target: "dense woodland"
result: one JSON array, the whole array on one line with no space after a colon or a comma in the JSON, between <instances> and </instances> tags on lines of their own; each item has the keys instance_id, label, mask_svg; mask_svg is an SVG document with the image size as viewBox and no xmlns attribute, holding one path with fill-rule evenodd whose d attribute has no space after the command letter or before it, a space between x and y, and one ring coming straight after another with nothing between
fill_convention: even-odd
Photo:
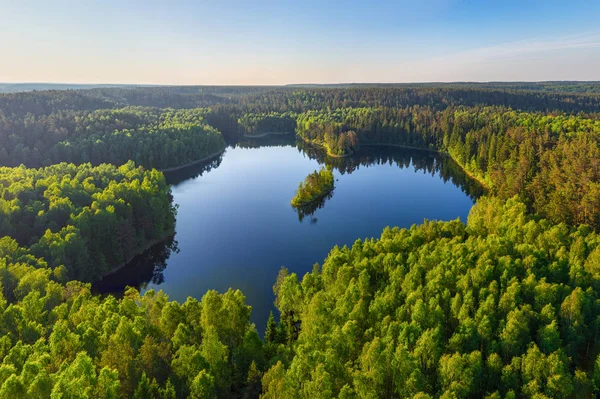
<instances>
[{"instance_id":1,"label":"dense woodland","mask_svg":"<svg viewBox=\"0 0 600 399\"><path fill-rule=\"evenodd\" d=\"M600 185L599 165L600 99L597 83L550 82L503 84L352 85L325 87L126 87L0 94L0 185L0 398L186 398L297 398L590 398L600 396ZM172 236L177 211L162 173L154 169L176 167L218 153L241 136L295 130L300 139L328 151L305 150L345 174L360 166L338 157L372 144L414 147L445 153L488 190L489 196L478 200L467 222L427 222L409 229L387 228L379 239L358 240L351 248L334 248L324 262L302 278L284 269L273 279L277 314L269 319L262 340L250 320L251 310L240 291L209 292L202 298L173 303L163 292L129 290L120 298L92 295L89 284L157 241Z\"/></svg>"},{"instance_id":2,"label":"dense woodland","mask_svg":"<svg viewBox=\"0 0 600 399\"><path fill-rule=\"evenodd\" d=\"M226 147L222 134L205 122L204 117L209 111L204 109L182 110L134 107L93 111L62 111L46 115L36 115L29 113L23 117L8 118L0 113L0 158L6 166L17 166L21 164L31 167L40 167L62 162L66 162L79 164L89 162L95 165L106 163L121 165L130 160L150 168L169 168L196 161L221 151Z\"/></svg>"},{"instance_id":3,"label":"dense woodland","mask_svg":"<svg viewBox=\"0 0 600 399\"><path fill-rule=\"evenodd\" d=\"M600 389L600 363L598 339L600 331L600 245L600 237L587 226L569 228L528 216L524 205L516 200L483 199L472 209L467 226L460 222L429 222L407 229L386 229L379 239L357 240L351 248L334 248L324 262L301 280L284 270L278 277L277 300L282 322L287 323L295 340L293 357L279 361L263 377L264 398L298 397L345 398L417 397L422 398L589 398Z\"/></svg>"},{"instance_id":4,"label":"dense woodland","mask_svg":"<svg viewBox=\"0 0 600 399\"><path fill-rule=\"evenodd\" d=\"M77 165L63 163L40 169L0 167L0 236L27 250L27 254L44 260L58 277L92 282L116 266L124 264L154 241L164 239L173 234L176 210L171 203L171 193L163 175L155 170L147 171L130 162L119 167L106 164L96 167L87 164Z\"/></svg>"}]
</instances>

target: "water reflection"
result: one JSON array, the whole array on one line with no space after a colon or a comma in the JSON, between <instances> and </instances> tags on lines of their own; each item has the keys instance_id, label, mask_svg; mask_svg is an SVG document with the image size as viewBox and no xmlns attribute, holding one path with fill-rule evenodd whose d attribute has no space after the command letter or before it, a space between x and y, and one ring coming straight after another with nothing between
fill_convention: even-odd
<instances>
[{"instance_id":1,"label":"water reflection","mask_svg":"<svg viewBox=\"0 0 600 399\"><path fill-rule=\"evenodd\" d=\"M450 181L454 185L458 187L473 200L486 194L486 190L480 183L469 177L459 165L449 155L423 149L388 146L362 145L361 149L355 152L352 156L339 158L328 156L323 150L298 139L292 134L287 135L271 135L260 138L245 138L232 145L233 147L248 148L273 147L283 147L296 146L299 152L323 165L331 166L343 175L350 174L361 167L386 164L395 165L403 169L412 166L415 171L421 171L433 176L438 175L446 182Z\"/></svg>"},{"instance_id":2,"label":"water reflection","mask_svg":"<svg viewBox=\"0 0 600 399\"><path fill-rule=\"evenodd\" d=\"M129 264L113 273L106 276L101 280L93 284L92 289L96 293L120 295L123 293L123 289L128 286L143 290L151 283L157 285L164 283L164 275L163 273L167 266L167 261L173 252L178 254L179 250L174 236L153 246L143 253L136 256Z\"/></svg>"},{"instance_id":3,"label":"water reflection","mask_svg":"<svg viewBox=\"0 0 600 399\"><path fill-rule=\"evenodd\" d=\"M167 183L171 185L177 185L185 181L197 178L210 171L219 167L227 150L216 157L205 162L202 162L176 170L164 173ZM244 138L231 142L230 147L249 148L274 147L287 147L296 145L296 139L294 134L287 134L283 135L271 135L259 138Z\"/></svg>"},{"instance_id":4,"label":"water reflection","mask_svg":"<svg viewBox=\"0 0 600 399\"><path fill-rule=\"evenodd\" d=\"M234 147L247 148L275 147L284 147L295 146L297 141L295 134L291 133L289 134L273 134L262 137L252 138L243 138L233 145Z\"/></svg>"},{"instance_id":5,"label":"water reflection","mask_svg":"<svg viewBox=\"0 0 600 399\"><path fill-rule=\"evenodd\" d=\"M317 199L306 205L297 207L293 207L298 215L298 219L301 223L306 217L310 217L310 224L316 224L318 220L314 215L316 211L324 207L327 201L333 197L333 191L318 199Z\"/></svg>"},{"instance_id":6,"label":"water reflection","mask_svg":"<svg viewBox=\"0 0 600 399\"><path fill-rule=\"evenodd\" d=\"M164 173L167 183L173 185L177 185L182 182L188 180L196 178L218 167L221 163L226 152L226 151L212 159L207 161L185 167L184 168Z\"/></svg>"},{"instance_id":7,"label":"water reflection","mask_svg":"<svg viewBox=\"0 0 600 399\"><path fill-rule=\"evenodd\" d=\"M276 270L283 264L303 273L303 267L324 258L333 245L350 244L358 237L377 236L386 225L409 226L424 217L446 220L460 216L464 219L472 201L484 194L484 189L467 175L450 157L434 152L395 147L365 146L348 158L329 158L320 150L295 139L294 134L247 139L232 144L227 162L221 165L226 153L210 161L165 174L169 184L175 185L176 201L181 205L177 229L183 250L179 256L169 256L178 251L177 242L173 239L155 246L125 267L94 285L95 292L121 294L126 285L142 289L162 285L167 264L172 265L166 273L168 280L162 286L173 296L202 295L206 289L234 286L244 288L245 293L255 298L258 325L264 326L272 301L269 295ZM314 163L331 166L341 183L334 198L333 193L297 211L298 222L290 210L289 200L300 175L315 168ZM235 250L222 250L228 241L236 242ZM247 151L243 148L280 147L262 151ZM415 174L429 175L438 179L415 179ZM461 189L437 184L439 178ZM252 269L250 276L239 271L239 267ZM397 169L411 169L418 173L403 173ZM383 165L392 165L398 168L376 168ZM190 182L202 175L202 181ZM278 243L267 248L264 243ZM360 215L349 219L347 215ZM217 168L211 175L205 174Z\"/></svg>"},{"instance_id":8,"label":"water reflection","mask_svg":"<svg viewBox=\"0 0 600 399\"><path fill-rule=\"evenodd\" d=\"M387 146L376 146L364 145L351 156L339 158L330 157L322 150L300 140L297 144L298 151L315 160L320 164L331 166L341 174L350 174L362 167L387 164L396 166L402 169L412 167L417 172L422 172L434 176L438 175L444 182L449 182L458 187L474 201L485 193L485 188L476 181L469 177L455 161L447 155L431 151L408 148Z\"/></svg>"}]
</instances>

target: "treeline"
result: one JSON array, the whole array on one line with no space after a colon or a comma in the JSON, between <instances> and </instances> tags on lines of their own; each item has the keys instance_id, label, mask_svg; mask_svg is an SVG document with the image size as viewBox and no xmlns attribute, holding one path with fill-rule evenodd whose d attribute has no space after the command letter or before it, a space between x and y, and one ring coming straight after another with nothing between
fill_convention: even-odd
<instances>
[{"instance_id":1,"label":"treeline","mask_svg":"<svg viewBox=\"0 0 600 399\"><path fill-rule=\"evenodd\" d=\"M180 110L136 107L118 109L74 112L61 112L44 115L27 114L24 118L9 118L0 116L0 163L7 166L16 166L23 164L29 167L38 167L63 162L80 164L89 162L95 165L106 163L120 165L130 160L149 168L169 168L196 161L224 149L225 143L221 134L205 122L204 116L211 111L204 109Z\"/></svg>"},{"instance_id":2,"label":"treeline","mask_svg":"<svg viewBox=\"0 0 600 399\"><path fill-rule=\"evenodd\" d=\"M353 107L404 107L418 105L432 107L439 111L451 106L503 106L530 111L596 112L600 107L600 85L593 82L543 82L539 83L489 83L485 84L461 83L443 84L439 83L396 85L392 84L370 85L355 85L260 87L226 86L118 87L81 90L55 90L0 94L0 109L6 117L24 117L29 113L36 115L47 115L61 111L82 111L137 106L171 108L200 108L225 106L235 106L238 110L238 117L248 113L292 112Z\"/></svg>"},{"instance_id":3,"label":"treeline","mask_svg":"<svg viewBox=\"0 0 600 399\"><path fill-rule=\"evenodd\" d=\"M349 155L359 148L359 137L355 131L351 130L351 125L347 118L348 111L353 113L361 109L347 108L343 110L337 110L331 113L322 111L310 111L299 115L297 125L297 133L300 138L305 141L316 145L324 147L328 155L333 156L344 156ZM371 109L363 109L368 112Z\"/></svg>"},{"instance_id":4,"label":"treeline","mask_svg":"<svg viewBox=\"0 0 600 399\"><path fill-rule=\"evenodd\" d=\"M280 113L273 112L269 113L257 114L248 113L239 118L238 123L238 131L241 136L250 136L268 133L293 133L296 129L296 115L292 113Z\"/></svg>"},{"instance_id":5,"label":"treeline","mask_svg":"<svg viewBox=\"0 0 600 399\"><path fill-rule=\"evenodd\" d=\"M42 259L60 281L76 279L82 281L94 281L114 268L127 262L136 254L144 250L153 242L166 239L174 233L175 209L171 203L170 189L161 173L155 170L147 171L130 162L120 167L105 164L97 167L85 164L79 166L63 163L40 169L0 167L0 236L7 242L14 240L13 246L23 247L16 252L24 254L12 257L16 263L25 259ZM10 289L11 285L3 282L4 289ZM0 253L3 257L12 255Z\"/></svg>"},{"instance_id":6,"label":"treeline","mask_svg":"<svg viewBox=\"0 0 600 399\"><path fill-rule=\"evenodd\" d=\"M342 108L379 107L407 107L417 105L431 107L437 110L443 110L449 107L466 106L501 106L530 111L547 112L551 111L576 112L597 112L600 107L600 95L596 93L566 93L557 91L535 90L519 90L508 87L482 88L457 86L447 87L435 84L410 87L379 86L328 88L311 87L305 88L279 88L269 92L240 97L238 103L250 112L305 112L309 110L322 110Z\"/></svg>"},{"instance_id":7,"label":"treeline","mask_svg":"<svg viewBox=\"0 0 600 399\"><path fill-rule=\"evenodd\" d=\"M102 88L83 90L53 90L0 94L0 109L6 117L24 117L28 114L45 115L63 111L90 111L102 109L113 109L134 106L169 108L202 108L217 104L226 104L231 102L226 96L220 95L221 91L217 89L207 90L207 88L185 86L187 87L122 87ZM225 94L230 94L226 90Z\"/></svg>"},{"instance_id":8,"label":"treeline","mask_svg":"<svg viewBox=\"0 0 600 399\"><path fill-rule=\"evenodd\" d=\"M429 222L406 229L386 229L379 240L357 240L351 248L334 248L324 262L301 280L283 269L275 286L277 305L293 352L292 356L282 359L262 377L264 398L500 398L590 398L600 394L600 362L598 340L600 329L600 237L587 226L570 228L528 216L524 205L513 199L505 203L497 199L484 199L471 210L467 226L460 222Z\"/></svg>"}]
</instances>

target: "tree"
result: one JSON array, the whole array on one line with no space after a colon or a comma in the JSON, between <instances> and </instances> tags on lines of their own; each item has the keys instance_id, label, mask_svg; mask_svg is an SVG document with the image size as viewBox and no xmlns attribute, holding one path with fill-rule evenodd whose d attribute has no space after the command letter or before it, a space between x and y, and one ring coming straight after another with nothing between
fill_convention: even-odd
<instances>
[{"instance_id":1,"label":"tree","mask_svg":"<svg viewBox=\"0 0 600 399\"><path fill-rule=\"evenodd\" d=\"M265 341L268 343L274 342L276 337L276 333L277 325L274 319L273 312L271 311L268 318L265 331Z\"/></svg>"}]
</instances>

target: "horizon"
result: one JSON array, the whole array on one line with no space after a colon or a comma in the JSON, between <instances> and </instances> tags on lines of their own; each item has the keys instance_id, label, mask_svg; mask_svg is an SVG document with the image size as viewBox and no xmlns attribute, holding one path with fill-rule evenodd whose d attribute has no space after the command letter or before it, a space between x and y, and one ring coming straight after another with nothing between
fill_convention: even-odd
<instances>
[{"instance_id":1,"label":"horizon","mask_svg":"<svg viewBox=\"0 0 600 399\"><path fill-rule=\"evenodd\" d=\"M596 26L600 16L600 4L585 0L576 0L567 4L557 0L511 0L500 3L459 0L392 1L386 0L371 4L339 0L325 3L312 0L301 3L260 1L250 4L237 0L195 3L181 0L168 5L135 0L126 4L113 0L100 4L83 4L62 0L49 4L38 0L18 3L0 0L4 12L0 17L0 35L11 38L0 43L0 52L8 61L0 69L0 82L7 84L28 83L197 86L267 86L333 84L411 84L415 83L589 81L600 81L600 29Z\"/></svg>"},{"instance_id":2,"label":"horizon","mask_svg":"<svg viewBox=\"0 0 600 399\"><path fill-rule=\"evenodd\" d=\"M192 84L146 83L142 82L136 83L89 82L46 81L18 81L12 82L4 81L0 81L0 85L7 85L11 86L22 85L65 85L74 86L113 86L117 87L126 86L149 87L275 87L298 86L340 86L363 85L391 86L396 85L423 85L478 84L519 84L567 83L600 83L600 79L596 80L521 80L503 81L499 80L479 81L426 81L404 82L399 81L395 82L372 82L368 81L360 82L332 82L314 83L310 82L302 83L262 84Z\"/></svg>"}]
</instances>

